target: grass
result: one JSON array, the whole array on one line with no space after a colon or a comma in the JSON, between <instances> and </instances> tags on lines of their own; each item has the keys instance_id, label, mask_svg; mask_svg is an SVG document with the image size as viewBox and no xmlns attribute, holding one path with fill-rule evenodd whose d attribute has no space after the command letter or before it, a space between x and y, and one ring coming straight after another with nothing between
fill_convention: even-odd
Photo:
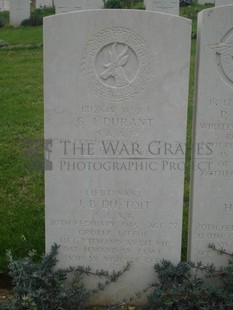
<instances>
[{"instance_id":1,"label":"grass","mask_svg":"<svg viewBox=\"0 0 233 310\"><path fill-rule=\"evenodd\" d=\"M194 94L194 89L195 67L195 57L196 45L196 41L194 38L191 43L191 48L190 69L189 92L188 104L187 125L186 148L186 154L185 173L184 194L183 223L182 246L182 260L186 260L187 256L188 229L189 204L189 189L190 177L190 173L191 165L190 167L191 157L191 151L192 129L193 108ZM193 32L194 34L196 29L195 28Z\"/></svg>"},{"instance_id":2,"label":"grass","mask_svg":"<svg viewBox=\"0 0 233 310\"><path fill-rule=\"evenodd\" d=\"M0 49L0 66L1 70L0 81L0 168L0 182L1 186L0 197L0 270L6 270L5 251L11 249L15 257L23 256L31 249L36 249L40 253L44 253L44 186L43 163L43 64L43 48L34 45L42 43L42 26L36 27L0 28L0 39L5 41L12 45L20 45L15 49ZM194 83L195 49L195 38L192 42L188 117L187 144L187 156L184 199L184 222L182 259L186 258L187 238L189 187L190 156L192 121L192 114ZM196 36L196 13L205 7L193 5L195 6L181 9L181 15L190 18L194 21L193 25L193 39ZM35 48L22 48L22 45L31 45Z\"/></svg>"},{"instance_id":3,"label":"grass","mask_svg":"<svg viewBox=\"0 0 233 310\"><path fill-rule=\"evenodd\" d=\"M29 45L38 44L42 43L42 28L41 26L37 26L35 27L18 27L20 28L6 27L0 28L0 40L3 40L7 42L12 45L16 45L18 44L25 45Z\"/></svg>"},{"instance_id":4,"label":"grass","mask_svg":"<svg viewBox=\"0 0 233 310\"><path fill-rule=\"evenodd\" d=\"M18 49L14 50L0 50L0 66L1 70L0 81L0 116L1 120L0 131L0 182L1 186L0 197L0 217L1 221L0 230L0 268L5 268L4 258L6 249L12 249L16 256L24 255L30 249L37 248L39 252L43 252L44 248L44 185L42 165L43 158L41 144L39 148L34 141L42 141L43 135L43 92L42 49ZM16 33L14 29L0 29L0 38L3 31L4 35L7 31ZM41 167L38 167L38 153L39 150ZM21 38L25 29L20 29ZM30 33L30 29L27 29L25 34ZM18 44L19 41L13 41ZM35 167L32 167L34 161Z\"/></svg>"},{"instance_id":5,"label":"grass","mask_svg":"<svg viewBox=\"0 0 233 310\"><path fill-rule=\"evenodd\" d=\"M189 91L188 103L187 126L186 149L185 177L184 190L183 216L183 222L182 245L182 257L181 255L182 260L186 260L187 258L188 231L189 206L189 192L191 161L191 152L192 130L193 109L194 95L195 73L196 42L197 30L197 17L199 12L204 9L209 8L214 6L212 4L204 5L199 5L197 0L192 2L194 3L190 6L180 7L180 15L184 17L192 20L192 38L191 47L190 68Z\"/></svg>"}]
</instances>

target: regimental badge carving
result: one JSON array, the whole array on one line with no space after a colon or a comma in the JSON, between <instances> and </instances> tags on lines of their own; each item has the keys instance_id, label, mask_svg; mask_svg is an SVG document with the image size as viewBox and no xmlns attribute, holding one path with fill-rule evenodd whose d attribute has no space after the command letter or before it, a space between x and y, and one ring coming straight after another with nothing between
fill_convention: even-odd
<instances>
[{"instance_id":1,"label":"regimental badge carving","mask_svg":"<svg viewBox=\"0 0 233 310\"><path fill-rule=\"evenodd\" d=\"M217 56L217 62L219 70L219 72L221 76L226 83L232 87L233 87L233 29L231 29L224 37L221 42L217 44L212 45L208 46L215 51Z\"/></svg>"},{"instance_id":2,"label":"regimental badge carving","mask_svg":"<svg viewBox=\"0 0 233 310\"><path fill-rule=\"evenodd\" d=\"M132 31L125 28L109 28L99 32L88 41L83 51L81 59L81 64L82 74L92 92L103 99L117 102L127 100L129 100L135 96L141 94L151 79L152 69L152 60L150 50L148 46L144 40Z\"/></svg>"},{"instance_id":3,"label":"regimental badge carving","mask_svg":"<svg viewBox=\"0 0 233 310\"><path fill-rule=\"evenodd\" d=\"M124 67L128 61L129 57L128 52L128 47L126 44L121 52L117 52L117 43L113 43L108 51L109 57L109 63L108 63L104 65L105 69L101 76L104 80L106 80L112 77L114 79L116 88L117 87L119 87L128 85L130 82L126 75L125 70L124 72Z\"/></svg>"}]
</instances>

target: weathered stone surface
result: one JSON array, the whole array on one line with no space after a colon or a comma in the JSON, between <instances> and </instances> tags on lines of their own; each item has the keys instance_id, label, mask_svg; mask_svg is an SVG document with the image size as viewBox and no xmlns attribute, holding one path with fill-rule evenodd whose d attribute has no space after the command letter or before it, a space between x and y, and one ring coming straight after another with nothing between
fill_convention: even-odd
<instances>
[{"instance_id":1,"label":"weathered stone surface","mask_svg":"<svg viewBox=\"0 0 233 310\"><path fill-rule=\"evenodd\" d=\"M0 0L0 11L9 11L10 8L9 4L9 0Z\"/></svg>"},{"instance_id":2,"label":"weathered stone surface","mask_svg":"<svg viewBox=\"0 0 233 310\"><path fill-rule=\"evenodd\" d=\"M104 4L103 0L56 0L55 2L56 14L60 13L64 13L74 11L84 10L95 9L102 9L104 5Z\"/></svg>"},{"instance_id":3,"label":"weathered stone surface","mask_svg":"<svg viewBox=\"0 0 233 310\"><path fill-rule=\"evenodd\" d=\"M229 5L233 4L233 0L215 0L215 6Z\"/></svg>"},{"instance_id":4,"label":"weathered stone surface","mask_svg":"<svg viewBox=\"0 0 233 310\"><path fill-rule=\"evenodd\" d=\"M95 302L102 304L118 301L146 287L155 277L153 265L165 257L176 263L180 260L181 244L186 119L188 87L191 21L172 15L145 11L115 10L94 10L55 15L44 19L45 93L46 181L46 247L48 251L54 242L61 245L59 257L60 264L64 267L72 265L89 265L95 269L120 270L129 261L133 261L130 270L126 273L99 298L95 297Z\"/></svg>"},{"instance_id":5,"label":"weathered stone surface","mask_svg":"<svg viewBox=\"0 0 233 310\"><path fill-rule=\"evenodd\" d=\"M233 106L233 66L232 62L233 48L233 27L232 22L233 6L223 6L202 11L199 16L198 23L199 30L198 45L197 81L196 94L196 106L194 132L193 169L191 204L192 212L190 221L191 227L189 251L189 256L192 261L202 261L205 263L214 263L218 265L227 262L228 258L208 248L209 243L214 243L217 248L223 248L233 253L233 198L232 194L233 182Z\"/></svg>"},{"instance_id":6,"label":"weathered stone surface","mask_svg":"<svg viewBox=\"0 0 233 310\"><path fill-rule=\"evenodd\" d=\"M217 0L198 0L198 3L203 5L206 4L215 4L215 1Z\"/></svg>"},{"instance_id":7,"label":"weathered stone surface","mask_svg":"<svg viewBox=\"0 0 233 310\"><path fill-rule=\"evenodd\" d=\"M146 11L147 10L154 11L156 11L170 14L179 15L179 0L145 0L144 2Z\"/></svg>"},{"instance_id":8,"label":"weathered stone surface","mask_svg":"<svg viewBox=\"0 0 233 310\"><path fill-rule=\"evenodd\" d=\"M10 24L13 26L20 26L21 22L25 19L28 19L30 16L30 0L15 0L10 2Z\"/></svg>"}]
</instances>

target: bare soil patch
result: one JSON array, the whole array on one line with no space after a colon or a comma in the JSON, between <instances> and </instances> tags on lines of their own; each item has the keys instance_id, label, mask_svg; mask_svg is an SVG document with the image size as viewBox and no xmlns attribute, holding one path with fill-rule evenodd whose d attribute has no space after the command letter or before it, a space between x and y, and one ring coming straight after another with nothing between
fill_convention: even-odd
<instances>
[{"instance_id":1,"label":"bare soil patch","mask_svg":"<svg viewBox=\"0 0 233 310\"><path fill-rule=\"evenodd\" d=\"M0 274L0 306L11 298L13 293L12 292L12 279L10 277L3 274Z\"/></svg>"}]
</instances>

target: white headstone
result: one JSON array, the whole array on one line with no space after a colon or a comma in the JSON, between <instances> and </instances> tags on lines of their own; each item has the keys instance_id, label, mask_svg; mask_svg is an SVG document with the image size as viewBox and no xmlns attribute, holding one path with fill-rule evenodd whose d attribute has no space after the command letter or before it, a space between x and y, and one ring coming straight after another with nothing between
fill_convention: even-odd
<instances>
[{"instance_id":1,"label":"white headstone","mask_svg":"<svg viewBox=\"0 0 233 310\"><path fill-rule=\"evenodd\" d=\"M103 9L104 7L104 1L102 0L84 0L84 8L82 8L86 10L89 9Z\"/></svg>"},{"instance_id":2,"label":"white headstone","mask_svg":"<svg viewBox=\"0 0 233 310\"><path fill-rule=\"evenodd\" d=\"M156 11L170 14L179 15L179 0L145 0L144 2L146 11L147 10L154 11Z\"/></svg>"},{"instance_id":3,"label":"white headstone","mask_svg":"<svg viewBox=\"0 0 233 310\"><path fill-rule=\"evenodd\" d=\"M205 4L215 4L215 1L217 0L198 0L198 4L204 5Z\"/></svg>"},{"instance_id":4,"label":"white headstone","mask_svg":"<svg viewBox=\"0 0 233 310\"><path fill-rule=\"evenodd\" d=\"M74 11L84 10L91 9L102 9L104 5L104 4L103 0L56 0L55 2L56 14L60 13L64 13Z\"/></svg>"},{"instance_id":5,"label":"white headstone","mask_svg":"<svg viewBox=\"0 0 233 310\"><path fill-rule=\"evenodd\" d=\"M52 7L52 0L36 0L36 8L51 7Z\"/></svg>"},{"instance_id":6,"label":"white headstone","mask_svg":"<svg viewBox=\"0 0 233 310\"><path fill-rule=\"evenodd\" d=\"M117 283L107 290L104 297L95 298L95 302L102 304L122 299L147 286L154 278L153 265L165 257L175 263L180 260L181 244L186 118L188 86L191 21L172 15L145 11L123 10L93 10L52 16L44 19L45 57L45 109L46 169L46 247L48 252L54 242L61 245L59 259L61 266L66 267L73 265L88 265L94 268L119 271L128 261L132 261L130 271L124 274Z\"/></svg>"},{"instance_id":7,"label":"white headstone","mask_svg":"<svg viewBox=\"0 0 233 310\"><path fill-rule=\"evenodd\" d=\"M216 8L205 10L200 13L198 21L199 32L198 41L197 85L195 121L194 135L193 168L191 203L192 212L191 217L191 228L189 250L189 256L191 260L206 263L213 263L217 265L226 263L228 260L227 256L221 255L207 246L213 242L218 249L223 248L229 252L233 252L233 198L232 194L233 184L233 67L232 57L233 53L233 26L232 22L233 6L222 6Z\"/></svg>"},{"instance_id":8,"label":"white headstone","mask_svg":"<svg viewBox=\"0 0 233 310\"><path fill-rule=\"evenodd\" d=\"M24 20L29 18L30 16L30 0L14 0L10 2L10 25L15 26L20 26L21 22Z\"/></svg>"},{"instance_id":9,"label":"white headstone","mask_svg":"<svg viewBox=\"0 0 233 310\"><path fill-rule=\"evenodd\" d=\"M233 0L215 0L215 6L229 5L233 4Z\"/></svg>"},{"instance_id":10,"label":"white headstone","mask_svg":"<svg viewBox=\"0 0 233 310\"><path fill-rule=\"evenodd\" d=\"M9 11L10 9L10 1L8 0L1 0L2 6L2 11Z\"/></svg>"}]
</instances>

